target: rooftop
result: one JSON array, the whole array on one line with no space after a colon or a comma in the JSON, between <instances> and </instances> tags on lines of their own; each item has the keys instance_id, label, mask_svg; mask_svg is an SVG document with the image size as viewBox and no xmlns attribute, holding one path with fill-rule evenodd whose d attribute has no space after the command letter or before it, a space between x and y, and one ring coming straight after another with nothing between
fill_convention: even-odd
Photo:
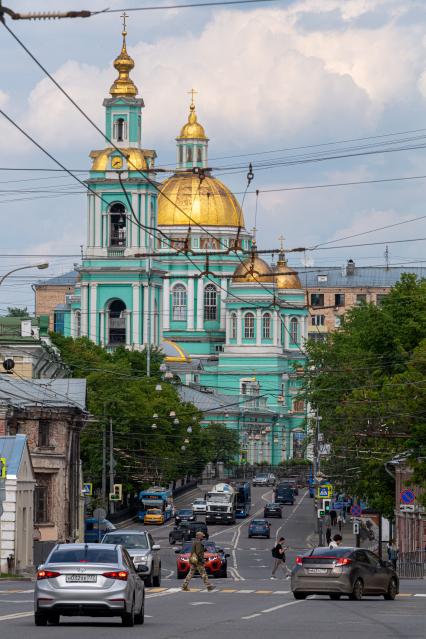
<instances>
[{"instance_id":1,"label":"rooftop","mask_svg":"<svg viewBox=\"0 0 426 639\"><path fill-rule=\"evenodd\" d=\"M0 436L0 457L7 459L7 475L17 475L19 471L20 466L27 440L25 435L19 434L15 436Z\"/></svg>"},{"instance_id":2,"label":"rooftop","mask_svg":"<svg viewBox=\"0 0 426 639\"><path fill-rule=\"evenodd\" d=\"M304 267L296 268L303 288L371 288L375 287L380 288L389 288L393 286L400 280L402 275L408 273L414 274L419 278L426 278L426 267L384 267L386 266L366 267L358 266L353 262L349 262L345 267Z\"/></svg>"},{"instance_id":3,"label":"rooftop","mask_svg":"<svg viewBox=\"0 0 426 639\"><path fill-rule=\"evenodd\" d=\"M32 406L54 407L59 408L65 407L76 408L84 411L86 407L86 379L17 379L14 377L6 375L0 375L0 403L5 403L18 408L26 408Z\"/></svg>"}]
</instances>

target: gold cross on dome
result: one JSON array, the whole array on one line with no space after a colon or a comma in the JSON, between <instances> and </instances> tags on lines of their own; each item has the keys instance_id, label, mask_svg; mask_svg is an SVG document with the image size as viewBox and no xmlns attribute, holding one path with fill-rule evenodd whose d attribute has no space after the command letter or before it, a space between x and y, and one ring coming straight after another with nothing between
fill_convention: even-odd
<instances>
[{"instance_id":1,"label":"gold cross on dome","mask_svg":"<svg viewBox=\"0 0 426 639\"><path fill-rule=\"evenodd\" d=\"M280 247L282 252L284 249L284 241L285 239L283 235L280 235L278 238L280 242Z\"/></svg>"},{"instance_id":2,"label":"gold cross on dome","mask_svg":"<svg viewBox=\"0 0 426 639\"><path fill-rule=\"evenodd\" d=\"M191 95L191 104L194 105L194 96L199 93L194 89L193 88L187 93Z\"/></svg>"},{"instance_id":3,"label":"gold cross on dome","mask_svg":"<svg viewBox=\"0 0 426 639\"><path fill-rule=\"evenodd\" d=\"M125 12L125 10L120 16L123 20L123 31L126 31L126 18L130 17Z\"/></svg>"}]
</instances>

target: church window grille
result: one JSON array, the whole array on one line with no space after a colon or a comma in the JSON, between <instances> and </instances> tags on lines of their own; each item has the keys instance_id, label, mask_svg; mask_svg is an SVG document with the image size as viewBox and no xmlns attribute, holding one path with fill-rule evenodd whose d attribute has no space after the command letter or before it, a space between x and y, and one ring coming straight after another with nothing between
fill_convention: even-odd
<instances>
[{"instance_id":1,"label":"church window grille","mask_svg":"<svg viewBox=\"0 0 426 639\"><path fill-rule=\"evenodd\" d=\"M299 340L299 324L297 318L292 318L290 322L290 344L295 345L297 345Z\"/></svg>"},{"instance_id":2,"label":"church window grille","mask_svg":"<svg viewBox=\"0 0 426 639\"><path fill-rule=\"evenodd\" d=\"M231 316L230 339L236 339L237 337L237 315L234 313L232 313Z\"/></svg>"},{"instance_id":3,"label":"church window grille","mask_svg":"<svg viewBox=\"0 0 426 639\"><path fill-rule=\"evenodd\" d=\"M111 205L110 212L110 246L126 246L126 237L127 233L126 224L126 211L124 205L119 203Z\"/></svg>"},{"instance_id":4,"label":"church window grille","mask_svg":"<svg viewBox=\"0 0 426 639\"><path fill-rule=\"evenodd\" d=\"M126 306L121 300L115 300L110 303L109 308L109 344L112 345L125 344L126 340L126 314L125 316Z\"/></svg>"},{"instance_id":5,"label":"church window grille","mask_svg":"<svg viewBox=\"0 0 426 639\"><path fill-rule=\"evenodd\" d=\"M253 314L251 313L247 313L244 317L244 338L247 339L254 339L255 319Z\"/></svg>"},{"instance_id":6,"label":"church window grille","mask_svg":"<svg viewBox=\"0 0 426 639\"><path fill-rule=\"evenodd\" d=\"M172 293L172 314L173 320L182 321L186 320L187 316L187 292L185 286L181 284L178 284L174 286Z\"/></svg>"},{"instance_id":7,"label":"church window grille","mask_svg":"<svg viewBox=\"0 0 426 639\"><path fill-rule=\"evenodd\" d=\"M115 131L114 130L116 140L119 141L124 141L127 137L127 124L124 118L118 118L115 123L114 127Z\"/></svg>"},{"instance_id":8,"label":"church window grille","mask_svg":"<svg viewBox=\"0 0 426 639\"><path fill-rule=\"evenodd\" d=\"M263 339L270 339L271 337L271 316L268 312L263 315L262 322L262 335Z\"/></svg>"},{"instance_id":9,"label":"church window grille","mask_svg":"<svg viewBox=\"0 0 426 639\"><path fill-rule=\"evenodd\" d=\"M217 288L211 284L205 287L204 294L204 320L217 320Z\"/></svg>"}]
</instances>

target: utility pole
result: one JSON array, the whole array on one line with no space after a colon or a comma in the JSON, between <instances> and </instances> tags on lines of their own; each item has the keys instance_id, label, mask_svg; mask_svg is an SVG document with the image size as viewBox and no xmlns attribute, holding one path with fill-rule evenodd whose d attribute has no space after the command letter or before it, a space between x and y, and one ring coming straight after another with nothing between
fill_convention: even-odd
<instances>
[{"instance_id":1,"label":"utility pole","mask_svg":"<svg viewBox=\"0 0 426 639\"><path fill-rule=\"evenodd\" d=\"M109 422L110 448L109 469L109 490L110 494L114 492L114 473L113 442L113 420L110 415ZM115 505L113 501L110 501L109 511L112 513L114 512L114 507Z\"/></svg>"},{"instance_id":2,"label":"utility pole","mask_svg":"<svg viewBox=\"0 0 426 639\"><path fill-rule=\"evenodd\" d=\"M107 503L106 488L106 465L107 445L106 426L104 422L103 426L102 439L102 504L104 508Z\"/></svg>"}]
</instances>

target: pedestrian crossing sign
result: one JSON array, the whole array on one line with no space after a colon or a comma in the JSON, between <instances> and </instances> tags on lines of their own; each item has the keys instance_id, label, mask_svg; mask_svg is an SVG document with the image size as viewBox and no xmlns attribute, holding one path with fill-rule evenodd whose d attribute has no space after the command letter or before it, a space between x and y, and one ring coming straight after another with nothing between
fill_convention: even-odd
<instances>
[{"instance_id":1,"label":"pedestrian crossing sign","mask_svg":"<svg viewBox=\"0 0 426 639\"><path fill-rule=\"evenodd\" d=\"M324 484L319 486L318 485L317 493L317 497L323 499L330 499L332 496L332 485L330 484Z\"/></svg>"}]
</instances>

